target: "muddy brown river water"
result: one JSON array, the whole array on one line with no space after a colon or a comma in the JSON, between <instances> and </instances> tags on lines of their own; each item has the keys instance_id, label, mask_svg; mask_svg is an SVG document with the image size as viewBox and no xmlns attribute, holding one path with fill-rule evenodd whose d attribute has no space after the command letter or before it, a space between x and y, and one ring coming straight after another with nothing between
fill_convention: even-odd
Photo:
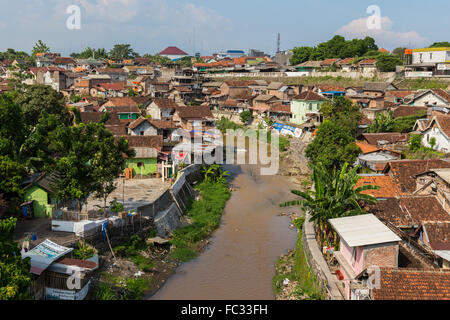
<instances>
[{"instance_id":1,"label":"muddy brown river water","mask_svg":"<svg viewBox=\"0 0 450 320\"><path fill-rule=\"evenodd\" d=\"M227 204L223 215L221 227L214 233L206 250L196 259L179 267L176 272L156 294L150 298L157 300L253 300L267 300L274 299L272 287L272 278L275 272L274 264L277 258L289 249L294 249L297 237L297 231L289 228L290 222L289 217L277 215L282 212L299 212L299 208L280 208L278 203L296 198L289 192L296 187L287 177L277 176L259 176L259 170L254 166L238 166L224 165L224 169L231 172L230 183L235 190Z\"/></svg>"}]
</instances>

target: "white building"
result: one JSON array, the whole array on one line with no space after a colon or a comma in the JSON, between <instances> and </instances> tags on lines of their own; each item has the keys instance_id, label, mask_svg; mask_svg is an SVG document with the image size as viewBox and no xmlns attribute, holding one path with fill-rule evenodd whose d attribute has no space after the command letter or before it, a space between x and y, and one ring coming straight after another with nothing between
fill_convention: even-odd
<instances>
[{"instance_id":1,"label":"white building","mask_svg":"<svg viewBox=\"0 0 450 320\"><path fill-rule=\"evenodd\" d=\"M434 150L438 150L438 151L446 153L450 151L450 117L446 116L435 116L430 123L426 130L422 134L422 144L427 147L431 147L430 142L432 138L435 138Z\"/></svg>"},{"instance_id":2,"label":"white building","mask_svg":"<svg viewBox=\"0 0 450 320\"><path fill-rule=\"evenodd\" d=\"M177 47L171 46L172 47L168 47L164 50L159 53L160 56L163 56L168 58L172 60L173 61L175 61L188 56L188 54Z\"/></svg>"},{"instance_id":3,"label":"white building","mask_svg":"<svg viewBox=\"0 0 450 320\"><path fill-rule=\"evenodd\" d=\"M450 47L443 47L441 48L430 48L416 49L412 50L412 64L406 67L405 72L406 70L405 76L411 78L420 77L445 76L450 77Z\"/></svg>"}]
</instances>

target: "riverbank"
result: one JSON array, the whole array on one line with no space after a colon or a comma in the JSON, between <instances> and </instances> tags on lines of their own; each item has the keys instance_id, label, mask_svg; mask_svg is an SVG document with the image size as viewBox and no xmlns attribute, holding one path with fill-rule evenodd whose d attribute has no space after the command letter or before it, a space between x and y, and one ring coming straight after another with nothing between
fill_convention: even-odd
<instances>
[{"instance_id":1,"label":"riverbank","mask_svg":"<svg viewBox=\"0 0 450 320\"><path fill-rule=\"evenodd\" d=\"M133 236L125 243L112 249L115 253L115 259L110 252L100 257L102 267L94 277L94 284L89 298L99 300L138 300L149 297L159 289L175 271L180 264L194 258L204 250L209 242L208 238L219 225L223 209L231 194L225 181L213 182L202 181L195 186L196 199L190 202L181 223L181 227L174 231L169 241L156 237L156 230L152 230L147 236Z\"/></svg>"}]
</instances>

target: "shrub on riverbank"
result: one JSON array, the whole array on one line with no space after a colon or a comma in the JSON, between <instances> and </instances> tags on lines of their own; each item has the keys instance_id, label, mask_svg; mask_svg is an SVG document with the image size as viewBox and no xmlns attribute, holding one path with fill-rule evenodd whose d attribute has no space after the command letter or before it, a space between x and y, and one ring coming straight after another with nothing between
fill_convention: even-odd
<instances>
[{"instance_id":1,"label":"shrub on riverbank","mask_svg":"<svg viewBox=\"0 0 450 320\"><path fill-rule=\"evenodd\" d=\"M170 243L176 247L171 253L171 257L180 262L185 262L191 260L196 257L200 241L209 236L215 229L219 227L223 210L231 194L225 182L217 182L213 183L204 181L195 187L200 193L201 199L191 203L186 215L192 220L192 224L188 226L182 227L174 231L173 237Z\"/></svg>"}]
</instances>

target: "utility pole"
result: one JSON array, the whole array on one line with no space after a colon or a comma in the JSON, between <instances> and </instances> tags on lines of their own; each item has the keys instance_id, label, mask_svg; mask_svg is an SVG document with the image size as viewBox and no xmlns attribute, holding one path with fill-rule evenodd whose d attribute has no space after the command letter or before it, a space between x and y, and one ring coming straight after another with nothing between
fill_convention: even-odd
<instances>
[{"instance_id":1,"label":"utility pole","mask_svg":"<svg viewBox=\"0 0 450 320\"><path fill-rule=\"evenodd\" d=\"M280 33L278 33L277 46L277 53L281 52L280 51L280 47L281 39Z\"/></svg>"}]
</instances>

